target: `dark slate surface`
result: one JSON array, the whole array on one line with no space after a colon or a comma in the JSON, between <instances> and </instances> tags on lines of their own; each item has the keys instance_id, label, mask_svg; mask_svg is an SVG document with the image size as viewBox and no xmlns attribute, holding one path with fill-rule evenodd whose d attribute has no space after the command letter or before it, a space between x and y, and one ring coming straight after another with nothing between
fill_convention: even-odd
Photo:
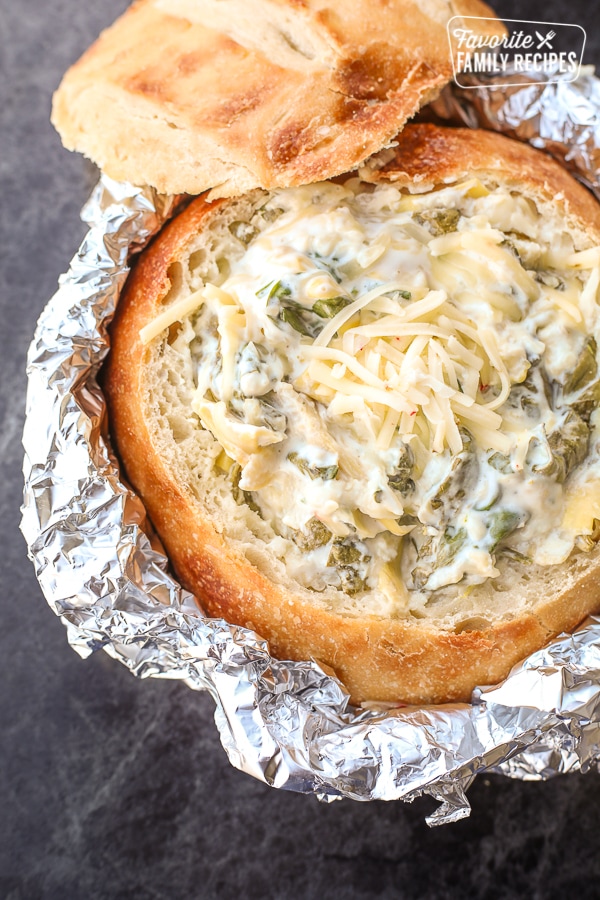
<instances>
[{"instance_id":1,"label":"dark slate surface","mask_svg":"<svg viewBox=\"0 0 600 900\"><path fill-rule=\"evenodd\" d=\"M94 900L220 898L550 898L576 895L580 900L600 896L597 836L600 823L600 779L596 774L558 778L546 784L520 783L497 777L477 781L469 793L474 812L469 820L431 832L423 822L434 801L359 804L348 801L321 807L314 798L274 791L229 767L212 720L212 701L176 683L136 680L103 653L83 662L68 647L63 629L44 602L18 530L25 352L39 314L84 233L77 214L96 178L94 167L62 149L48 121L51 94L64 70L125 5L124 0L107 0L92 4L63 0L0 2L1 140L0 298L2 305L0 403L0 521L2 529L1 727L0 898L8 900ZM587 62L600 59L600 39L594 26L597 2L527 2L498 0L495 7L505 16L580 23L588 28Z\"/></svg>"}]
</instances>

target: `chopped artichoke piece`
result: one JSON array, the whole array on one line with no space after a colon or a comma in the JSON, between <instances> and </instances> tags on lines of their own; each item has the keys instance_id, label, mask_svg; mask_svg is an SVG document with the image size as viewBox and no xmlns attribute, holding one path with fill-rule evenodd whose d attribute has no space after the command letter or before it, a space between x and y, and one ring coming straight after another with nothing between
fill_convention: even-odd
<instances>
[{"instance_id":1,"label":"chopped artichoke piece","mask_svg":"<svg viewBox=\"0 0 600 900\"><path fill-rule=\"evenodd\" d=\"M576 401L571 404L571 408L581 417L586 424L589 424L592 412L597 408L600 403L600 379L589 385L580 395Z\"/></svg>"},{"instance_id":2,"label":"chopped artichoke piece","mask_svg":"<svg viewBox=\"0 0 600 900\"><path fill-rule=\"evenodd\" d=\"M463 528L456 529L449 525L443 533L428 537L418 550L417 559L417 565L412 572L413 582L416 589L424 589L433 572L450 564L465 545L468 539L467 531Z\"/></svg>"},{"instance_id":3,"label":"chopped artichoke piece","mask_svg":"<svg viewBox=\"0 0 600 900\"><path fill-rule=\"evenodd\" d=\"M299 468L301 472L308 475L312 479L321 478L326 481L335 479L338 473L339 467L335 465L320 467L312 465L295 452L292 452L287 455L287 459Z\"/></svg>"},{"instance_id":4,"label":"chopped artichoke piece","mask_svg":"<svg viewBox=\"0 0 600 900\"><path fill-rule=\"evenodd\" d=\"M365 552L350 538L334 539L328 560L327 565L336 568L340 578L342 589L351 596L367 589L367 582L359 570L359 565L368 563L371 557Z\"/></svg>"},{"instance_id":5,"label":"chopped artichoke piece","mask_svg":"<svg viewBox=\"0 0 600 900\"><path fill-rule=\"evenodd\" d=\"M237 359L237 370L239 382L239 393L241 397L261 397L273 391L279 381L283 376L284 368L282 363L274 354L270 355L268 350L261 345L250 341L240 349Z\"/></svg>"},{"instance_id":6,"label":"chopped artichoke piece","mask_svg":"<svg viewBox=\"0 0 600 900\"><path fill-rule=\"evenodd\" d=\"M444 532L440 545L437 557L438 566L441 567L449 565L464 546L468 539L467 531L463 528L456 529L450 526Z\"/></svg>"},{"instance_id":7,"label":"chopped artichoke piece","mask_svg":"<svg viewBox=\"0 0 600 900\"><path fill-rule=\"evenodd\" d=\"M403 444L401 448L399 459L396 468L392 474L388 476L388 483L391 488L405 496L415 489L415 481L411 478L414 462L413 453L408 445Z\"/></svg>"},{"instance_id":8,"label":"chopped artichoke piece","mask_svg":"<svg viewBox=\"0 0 600 900\"><path fill-rule=\"evenodd\" d=\"M518 260L522 265L523 262L516 245L512 239L506 238L501 242L501 246L505 248L511 252Z\"/></svg>"},{"instance_id":9,"label":"chopped artichoke piece","mask_svg":"<svg viewBox=\"0 0 600 900\"><path fill-rule=\"evenodd\" d=\"M350 565L367 558L363 555L361 551L357 546L347 539L336 539L333 543L327 564L329 566Z\"/></svg>"},{"instance_id":10,"label":"chopped artichoke piece","mask_svg":"<svg viewBox=\"0 0 600 900\"><path fill-rule=\"evenodd\" d=\"M513 471L510 457L500 452L494 452L488 459L488 464L498 471L504 474L509 474Z\"/></svg>"},{"instance_id":11,"label":"chopped artichoke piece","mask_svg":"<svg viewBox=\"0 0 600 900\"><path fill-rule=\"evenodd\" d=\"M396 520L398 525L405 527L413 527L418 525L419 521L418 517L410 514L404 514Z\"/></svg>"},{"instance_id":12,"label":"chopped artichoke piece","mask_svg":"<svg viewBox=\"0 0 600 900\"><path fill-rule=\"evenodd\" d=\"M319 520L314 517L307 522L305 527L306 531L294 531L292 538L296 544L302 551L307 552L314 550L326 545L332 539L332 534L328 528Z\"/></svg>"},{"instance_id":13,"label":"chopped artichoke piece","mask_svg":"<svg viewBox=\"0 0 600 900\"><path fill-rule=\"evenodd\" d=\"M461 217L460 211L455 209L439 210L426 210L418 214L414 215L414 219L417 223L426 227L434 236L438 236L456 231Z\"/></svg>"},{"instance_id":14,"label":"chopped artichoke piece","mask_svg":"<svg viewBox=\"0 0 600 900\"><path fill-rule=\"evenodd\" d=\"M365 591L368 589L367 580L361 576L359 572L352 567L340 567L338 570L341 582L341 588L348 594L352 596Z\"/></svg>"},{"instance_id":15,"label":"chopped artichoke piece","mask_svg":"<svg viewBox=\"0 0 600 900\"><path fill-rule=\"evenodd\" d=\"M566 416L562 428L551 433L547 440L551 460L543 466L534 466L533 471L551 478L560 483L564 483L571 471L585 460L588 450L590 430L583 418L571 409Z\"/></svg>"},{"instance_id":16,"label":"chopped artichoke piece","mask_svg":"<svg viewBox=\"0 0 600 900\"><path fill-rule=\"evenodd\" d=\"M579 535L575 542L578 548L586 552L589 552L594 549L596 545L600 540L600 519L594 517L592 521L592 533L589 535Z\"/></svg>"},{"instance_id":17,"label":"chopped artichoke piece","mask_svg":"<svg viewBox=\"0 0 600 900\"><path fill-rule=\"evenodd\" d=\"M506 247L512 252L524 269L530 271L536 281L540 282L537 271L531 271L536 269L540 259L541 250L540 246L525 233L517 231L510 231L506 233L506 237L501 246Z\"/></svg>"},{"instance_id":18,"label":"chopped artichoke piece","mask_svg":"<svg viewBox=\"0 0 600 900\"><path fill-rule=\"evenodd\" d=\"M564 280L553 273L548 271L537 271L534 275L535 280L544 285L553 289L564 291L566 286Z\"/></svg>"},{"instance_id":19,"label":"chopped artichoke piece","mask_svg":"<svg viewBox=\"0 0 600 900\"><path fill-rule=\"evenodd\" d=\"M235 500L238 505L246 505L250 509L262 517L262 513L260 508L255 501L251 492L242 490L239 485L242 474L242 468L238 463L234 463L229 470L229 475L232 485L232 494Z\"/></svg>"},{"instance_id":20,"label":"chopped artichoke piece","mask_svg":"<svg viewBox=\"0 0 600 900\"><path fill-rule=\"evenodd\" d=\"M598 368L596 355L597 351L597 343L593 336L588 336L585 341L575 368L566 378L564 386L564 393L569 394L577 392L581 390L597 378Z\"/></svg>"},{"instance_id":21,"label":"chopped artichoke piece","mask_svg":"<svg viewBox=\"0 0 600 900\"><path fill-rule=\"evenodd\" d=\"M493 552L503 540L511 534L524 522L525 518L524 514L505 509L497 512L491 515L488 524L488 546L489 552Z\"/></svg>"},{"instance_id":22,"label":"chopped artichoke piece","mask_svg":"<svg viewBox=\"0 0 600 900\"><path fill-rule=\"evenodd\" d=\"M430 502L431 508L436 511L443 510L445 520L449 519L457 511L468 492L474 484L478 476L478 461L473 446L473 440L469 432L461 427L460 432L463 443L463 450L454 457L448 474L438 487L437 491Z\"/></svg>"},{"instance_id":23,"label":"chopped artichoke piece","mask_svg":"<svg viewBox=\"0 0 600 900\"><path fill-rule=\"evenodd\" d=\"M250 398L245 398L237 405L244 420L247 424L259 427L267 427L276 432L286 432L287 420L286 416L282 413L267 399L264 396L259 398L254 397ZM273 397L272 391L268 396Z\"/></svg>"},{"instance_id":24,"label":"chopped artichoke piece","mask_svg":"<svg viewBox=\"0 0 600 900\"><path fill-rule=\"evenodd\" d=\"M526 377L523 381L513 386L507 399L507 404L514 409L523 411L528 419L538 420L540 416L540 386L548 400L550 389L544 371L539 365L539 360L531 364Z\"/></svg>"}]
</instances>

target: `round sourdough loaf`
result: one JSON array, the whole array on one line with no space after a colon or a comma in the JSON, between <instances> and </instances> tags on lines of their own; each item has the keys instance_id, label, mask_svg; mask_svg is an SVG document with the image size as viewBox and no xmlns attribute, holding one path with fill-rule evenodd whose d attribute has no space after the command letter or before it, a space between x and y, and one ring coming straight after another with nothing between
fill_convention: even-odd
<instances>
[{"instance_id":1,"label":"round sourdough loaf","mask_svg":"<svg viewBox=\"0 0 600 900\"><path fill-rule=\"evenodd\" d=\"M130 483L142 499L180 580L209 614L257 630L278 658L315 659L333 668L355 700L417 704L468 700L475 685L495 683L530 652L600 608L598 446L595 414L599 207L589 193L546 155L493 133L415 125L406 127L395 149L349 182L253 193L232 200L197 198L161 232L133 266L111 328L112 348L105 376L110 435ZM254 312L240 299L243 283L261 314L265 367L248 365L248 332ZM377 329L377 355L354 343L354 364L332 347ZM548 422L559 422L556 435L566 435L575 417L584 422L585 442L559 444ZM411 479L388 473L389 453L407 448ZM456 373L472 361L478 374L473 402ZM366 498L363 489L379 465L379 447L388 481ZM402 362L411 351L415 371L429 367L420 381L402 378ZM526 353L505 337L528 322ZM273 352L268 333L288 342L288 360ZM522 453L517 425L529 416L533 425ZM361 246L354 261L335 248L354 240ZM373 393L384 379L396 409ZM395 502L401 506L391 518L372 510ZM441 460L448 463L448 478L431 476ZM361 422L378 422L369 445ZM469 494L484 496L493 481L492 499L470 503ZM423 299L431 306L416 320L416 306ZM306 353L304 369L285 370ZM390 283L378 290L378 275L385 270ZM397 332L380 324L400 320ZM366 290L374 298L358 309ZM324 218L305 224L314 210ZM445 401L453 421L442 416ZM312 448L303 457L302 439Z\"/></svg>"}]
</instances>

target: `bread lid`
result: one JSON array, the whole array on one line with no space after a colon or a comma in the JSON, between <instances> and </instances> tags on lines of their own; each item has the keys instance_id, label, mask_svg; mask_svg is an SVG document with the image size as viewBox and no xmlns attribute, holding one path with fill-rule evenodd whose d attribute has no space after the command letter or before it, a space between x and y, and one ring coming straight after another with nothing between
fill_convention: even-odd
<instances>
[{"instance_id":1,"label":"bread lid","mask_svg":"<svg viewBox=\"0 0 600 900\"><path fill-rule=\"evenodd\" d=\"M275 188L319 181L349 171L391 142L402 126L452 78L452 68L446 26L452 15L491 16L479 25L491 33L505 33L489 8L478 0L392 0L237 0L138 0L101 36L65 76L54 97L52 120L66 147L84 153L112 177L138 184L149 184L166 193L198 193L212 187L216 195L233 196L256 187Z\"/></svg>"}]
</instances>

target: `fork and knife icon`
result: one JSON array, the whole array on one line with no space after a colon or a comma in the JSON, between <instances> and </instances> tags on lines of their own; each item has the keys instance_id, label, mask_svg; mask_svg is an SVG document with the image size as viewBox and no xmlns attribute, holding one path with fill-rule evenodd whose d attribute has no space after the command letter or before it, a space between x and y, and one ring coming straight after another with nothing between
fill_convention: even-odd
<instances>
[{"instance_id":1,"label":"fork and knife icon","mask_svg":"<svg viewBox=\"0 0 600 900\"><path fill-rule=\"evenodd\" d=\"M535 33L537 38L539 42L537 48L540 49L546 46L551 50L553 49L552 44L549 42L556 37L556 31L551 30L544 36L540 32L536 30Z\"/></svg>"}]
</instances>

